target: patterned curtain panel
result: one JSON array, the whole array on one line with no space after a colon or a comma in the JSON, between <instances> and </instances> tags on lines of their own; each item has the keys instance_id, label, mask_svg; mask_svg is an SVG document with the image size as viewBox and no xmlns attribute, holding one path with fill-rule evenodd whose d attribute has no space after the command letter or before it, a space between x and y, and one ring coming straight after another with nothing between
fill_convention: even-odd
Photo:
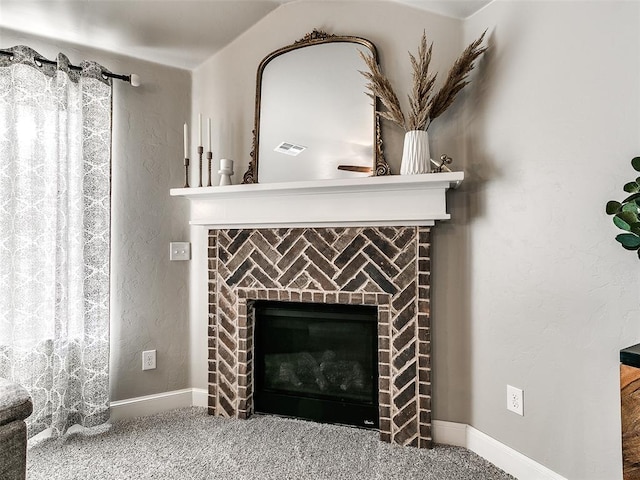
<instances>
[{"instance_id":1,"label":"patterned curtain panel","mask_svg":"<svg viewBox=\"0 0 640 480\"><path fill-rule=\"evenodd\" d=\"M112 83L102 77L102 66L84 61L79 68L72 68L65 56L59 54L56 65L39 62L39 54L26 47L13 47L13 56L0 55L0 375L24 386L33 397L34 411L28 422L30 437L50 427L57 436L74 424L93 426L108 420L110 188Z\"/></svg>"}]
</instances>

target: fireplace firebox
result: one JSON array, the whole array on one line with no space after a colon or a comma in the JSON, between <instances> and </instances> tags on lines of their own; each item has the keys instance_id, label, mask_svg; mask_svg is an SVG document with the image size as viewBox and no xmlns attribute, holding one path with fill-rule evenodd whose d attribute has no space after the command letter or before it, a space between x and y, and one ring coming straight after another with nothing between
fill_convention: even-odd
<instances>
[{"instance_id":1,"label":"fireplace firebox","mask_svg":"<svg viewBox=\"0 0 640 480\"><path fill-rule=\"evenodd\" d=\"M284 415L327 423L336 423L368 428L378 428L378 385L377 330L378 312L376 306L264 301L255 301L254 305L255 311L255 382L254 399L256 412Z\"/></svg>"}]
</instances>

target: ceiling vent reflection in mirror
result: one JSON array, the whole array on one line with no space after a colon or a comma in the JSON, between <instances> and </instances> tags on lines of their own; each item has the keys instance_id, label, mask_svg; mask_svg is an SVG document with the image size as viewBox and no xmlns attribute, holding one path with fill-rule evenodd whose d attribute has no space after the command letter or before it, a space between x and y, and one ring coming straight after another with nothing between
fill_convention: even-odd
<instances>
[{"instance_id":1,"label":"ceiling vent reflection in mirror","mask_svg":"<svg viewBox=\"0 0 640 480\"><path fill-rule=\"evenodd\" d=\"M296 156L306 149L306 147L288 142L281 142L273 151L277 152L292 156Z\"/></svg>"}]
</instances>

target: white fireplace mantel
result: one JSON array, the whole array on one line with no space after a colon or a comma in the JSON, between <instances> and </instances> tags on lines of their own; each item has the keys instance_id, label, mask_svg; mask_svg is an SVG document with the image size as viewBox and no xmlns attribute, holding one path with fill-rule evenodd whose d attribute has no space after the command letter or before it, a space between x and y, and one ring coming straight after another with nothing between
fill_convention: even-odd
<instances>
[{"instance_id":1,"label":"white fireplace mantel","mask_svg":"<svg viewBox=\"0 0 640 480\"><path fill-rule=\"evenodd\" d=\"M445 220L451 218L446 209L446 191L450 188L456 188L464 178L464 171L415 175L397 175L347 179L278 183L170 189L171 196L188 198L192 203L190 224L207 226L215 228L306 227L363 226L434 225L436 220Z\"/></svg>"}]
</instances>

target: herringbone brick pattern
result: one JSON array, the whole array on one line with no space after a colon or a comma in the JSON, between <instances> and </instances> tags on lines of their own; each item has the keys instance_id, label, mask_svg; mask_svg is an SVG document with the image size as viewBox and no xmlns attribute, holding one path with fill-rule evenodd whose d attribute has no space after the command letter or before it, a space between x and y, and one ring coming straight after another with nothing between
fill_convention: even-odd
<instances>
[{"instance_id":1,"label":"herringbone brick pattern","mask_svg":"<svg viewBox=\"0 0 640 480\"><path fill-rule=\"evenodd\" d=\"M347 228L210 230L209 251L210 324L209 329L209 376L210 414L246 418L252 413L253 323L252 300L259 299L308 302L378 304L380 437L384 440L405 445L431 447L431 414L429 288L430 282L429 229L424 227L355 227Z\"/></svg>"}]
</instances>

